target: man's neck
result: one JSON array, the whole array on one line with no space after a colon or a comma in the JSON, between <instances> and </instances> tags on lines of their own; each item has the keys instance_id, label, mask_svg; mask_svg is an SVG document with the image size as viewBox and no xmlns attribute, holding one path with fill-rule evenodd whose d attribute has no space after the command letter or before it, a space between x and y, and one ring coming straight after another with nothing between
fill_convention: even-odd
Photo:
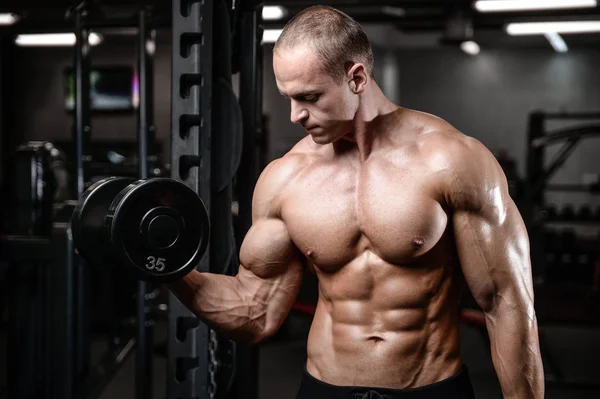
<instances>
[{"instance_id":1,"label":"man's neck","mask_svg":"<svg viewBox=\"0 0 600 399\"><path fill-rule=\"evenodd\" d=\"M366 161L371 153L373 148L373 144L379 131L385 116L394 113L399 107L391 102L387 98L376 83L372 81L368 88L361 96L361 100L359 108L354 118L353 128L353 132L343 137L342 143L337 142L333 143L335 152L342 151L347 151L349 142L359 151L361 163Z\"/></svg>"}]
</instances>

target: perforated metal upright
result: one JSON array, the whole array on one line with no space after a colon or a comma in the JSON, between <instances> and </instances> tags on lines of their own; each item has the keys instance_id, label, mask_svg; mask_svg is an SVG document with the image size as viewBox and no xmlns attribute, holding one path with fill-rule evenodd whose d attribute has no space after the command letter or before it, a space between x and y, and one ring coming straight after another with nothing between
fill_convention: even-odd
<instances>
[{"instance_id":1,"label":"perforated metal upright","mask_svg":"<svg viewBox=\"0 0 600 399\"><path fill-rule=\"evenodd\" d=\"M172 53L171 166L171 177L182 181L198 192L210 213L211 183L211 118L213 21L213 0L173 0L172 41ZM208 398L208 328L202 323L170 293L169 304L169 327L167 399L177 399ZM209 271L209 247L197 268L200 271Z\"/></svg>"},{"instance_id":2,"label":"perforated metal upright","mask_svg":"<svg viewBox=\"0 0 600 399\"><path fill-rule=\"evenodd\" d=\"M239 215L237 222L237 244L240 249L243 240L252 223L252 198L254 189L259 173L257 159L256 141L262 117L262 48L261 44L262 30L260 23L260 17L262 10L262 0L242 1L239 42L240 52L240 97L239 101L243 122L243 149L240 167L237 176ZM238 398L256 399L258 395L258 386L259 352L257 347L240 347L237 351L235 362L238 370L229 399Z\"/></svg>"},{"instance_id":3,"label":"perforated metal upright","mask_svg":"<svg viewBox=\"0 0 600 399\"><path fill-rule=\"evenodd\" d=\"M74 16L76 43L74 47L75 118L74 134L76 173L76 198L80 198L85 190L90 177L89 166L92 160L91 151L91 130L90 69L91 61L89 52L91 48L88 38L90 30L85 21L87 13L88 1L83 0L74 10ZM75 268L75 314L74 321L75 369L76 377L83 378L89 373L90 366L91 346L90 327L91 323L90 312L90 272L86 265L77 262Z\"/></svg>"},{"instance_id":4,"label":"perforated metal upright","mask_svg":"<svg viewBox=\"0 0 600 399\"><path fill-rule=\"evenodd\" d=\"M138 40L137 49L138 55L137 66L139 77L140 98L137 119L138 124L139 178L144 179L148 178L148 164L149 154L153 152L154 137L153 120L152 74L153 64L153 50L149 50L154 46L154 32L147 27L148 11L142 7L138 14ZM152 379L153 358L152 353L153 329L154 321L150 316L150 307L148 295L151 285L144 281L138 281L136 308L137 315L135 395L136 399L152 399L152 385L147 383Z\"/></svg>"}]
</instances>

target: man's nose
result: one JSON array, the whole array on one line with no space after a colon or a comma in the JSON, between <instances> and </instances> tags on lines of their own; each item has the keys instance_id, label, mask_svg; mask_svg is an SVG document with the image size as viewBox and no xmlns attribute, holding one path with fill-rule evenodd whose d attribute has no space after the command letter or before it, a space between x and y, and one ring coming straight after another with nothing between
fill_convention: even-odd
<instances>
[{"instance_id":1,"label":"man's nose","mask_svg":"<svg viewBox=\"0 0 600 399\"><path fill-rule=\"evenodd\" d=\"M295 101L291 101L291 112L290 119L292 123L299 123L304 120L308 117L308 111L300 104Z\"/></svg>"}]
</instances>

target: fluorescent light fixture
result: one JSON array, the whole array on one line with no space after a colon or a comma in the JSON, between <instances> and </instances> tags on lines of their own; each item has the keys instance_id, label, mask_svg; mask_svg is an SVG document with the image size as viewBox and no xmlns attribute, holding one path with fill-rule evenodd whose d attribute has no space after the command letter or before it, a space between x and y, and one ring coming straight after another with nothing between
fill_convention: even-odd
<instances>
[{"instance_id":1,"label":"fluorescent light fixture","mask_svg":"<svg viewBox=\"0 0 600 399\"><path fill-rule=\"evenodd\" d=\"M73 46L76 42L76 37L74 33L60 33L56 34L19 34L15 40L15 44L19 46ZM90 33L88 37L88 41L91 46L99 45L102 41L102 37L96 33Z\"/></svg>"},{"instance_id":2,"label":"fluorescent light fixture","mask_svg":"<svg viewBox=\"0 0 600 399\"><path fill-rule=\"evenodd\" d=\"M17 22L19 18L16 14L8 13L0 13L0 25L11 25Z\"/></svg>"},{"instance_id":3,"label":"fluorescent light fixture","mask_svg":"<svg viewBox=\"0 0 600 399\"><path fill-rule=\"evenodd\" d=\"M277 41L283 30L284 29L265 29L263 33L263 36L262 43L274 43Z\"/></svg>"},{"instance_id":4,"label":"fluorescent light fixture","mask_svg":"<svg viewBox=\"0 0 600 399\"><path fill-rule=\"evenodd\" d=\"M559 22L542 22L520 23L511 23L507 25L506 30L509 35L536 35L550 33L568 34L575 33L579 33L600 32L600 21L563 21Z\"/></svg>"},{"instance_id":5,"label":"fluorescent light fixture","mask_svg":"<svg viewBox=\"0 0 600 399\"><path fill-rule=\"evenodd\" d=\"M405 16L406 12L403 8L391 6L383 6L381 11L385 14L390 16L403 17Z\"/></svg>"},{"instance_id":6,"label":"fluorescent light fixture","mask_svg":"<svg viewBox=\"0 0 600 399\"><path fill-rule=\"evenodd\" d=\"M504 12L517 11L540 10L583 8L591 8L597 6L597 0L480 0L475 2L474 7L481 12Z\"/></svg>"},{"instance_id":7,"label":"fluorescent light fixture","mask_svg":"<svg viewBox=\"0 0 600 399\"><path fill-rule=\"evenodd\" d=\"M480 53L480 47L476 42L472 41L463 41L460 46L461 50L470 55L476 55Z\"/></svg>"},{"instance_id":8,"label":"fluorescent light fixture","mask_svg":"<svg viewBox=\"0 0 600 399\"><path fill-rule=\"evenodd\" d=\"M563 38L557 33L553 32L550 32L545 34L545 36L556 52L563 53L568 51L568 47Z\"/></svg>"},{"instance_id":9,"label":"fluorescent light fixture","mask_svg":"<svg viewBox=\"0 0 600 399\"><path fill-rule=\"evenodd\" d=\"M284 7L280 6L264 6L262 10L262 19L265 20L278 20L283 18L287 15L287 11Z\"/></svg>"}]
</instances>

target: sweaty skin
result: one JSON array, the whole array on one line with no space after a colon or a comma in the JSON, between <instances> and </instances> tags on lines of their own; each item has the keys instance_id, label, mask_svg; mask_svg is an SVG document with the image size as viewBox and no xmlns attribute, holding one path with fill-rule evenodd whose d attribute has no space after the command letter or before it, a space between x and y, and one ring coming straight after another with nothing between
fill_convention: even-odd
<instances>
[{"instance_id":1,"label":"sweaty skin","mask_svg":"<svg viewBox=\"0 0 600 399\"><path fill-rule=\"evenodd\" d=\"M462 366L459 343L458 300L467 286L485 313L495 368L505 397L543 398L543 378L534 308L528 237L521 217L509 195L506 179L496 160L481 143L462 134L438 117L392 105L359 63L348 70L349 84L334 82L319 71L309 49L274 56L274 69L280 91L291 100L291 120L304 126L310 134L283 157L271 163L259 177L253 201L253 225L241 246L239 275L232 277L193 272L168 287L207 324L240 340L257 342L273 334L285 320L301 285L304 266L316 273L319 281L318 304L309 335L307 369L311 375L329 384L367 386L400 389L432 384L456 374Z\"/></svg>"},{"instance_id":2,"label":"sweaty skin","mask_svg":"<svg viewBox=\"0 0 600 399\"><path fill-rule=\"evenodd\" d=\"M319 281L319 301L309 336L307 370L312 375L331 384L402 388L426 385L457 374L462 365L459 348L457 306L463 281L453 246L453 234L441 185L448 177L445 163L432 147L443 133L412 130L421 117L408 111L398 111L379 123L380 138L374 143L369 159L363 163L351 145L321 147L305 138L281 162L281 168L292 168L296 172L281 192L281 216L291 240L307 258L309 267L317 274ZM402 134L402 122L408 122L411 130Z\"/></svg>"}]
</instances>

